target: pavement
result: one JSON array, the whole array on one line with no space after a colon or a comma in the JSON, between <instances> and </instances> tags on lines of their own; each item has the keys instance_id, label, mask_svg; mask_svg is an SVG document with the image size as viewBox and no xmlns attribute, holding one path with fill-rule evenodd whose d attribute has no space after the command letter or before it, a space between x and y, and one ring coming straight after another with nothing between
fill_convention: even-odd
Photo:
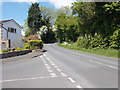
<instances>
[{"instance_id":1,"label":"pavement","mask_svg":"<svg viewBox=\"0 0 120 90\"><path fill-rule=\"evenodd\" d=\"M58 47L57 44L45 44L43 48L47 50L43 55L39 52L30 54L22 56L18 56L10 59L12 61L8 62L8 59L3 60L1 60L5 62L2 65L2 81L0 81L1 84L2 82L2 87L5 88L79 88L118 88L118 71L119 69L118 64L118 60L117 58L113 58L97 55L85 53L63 48L62 47ZM32 55L32 59L31 57Z\"/></svg>"}]
</instances>

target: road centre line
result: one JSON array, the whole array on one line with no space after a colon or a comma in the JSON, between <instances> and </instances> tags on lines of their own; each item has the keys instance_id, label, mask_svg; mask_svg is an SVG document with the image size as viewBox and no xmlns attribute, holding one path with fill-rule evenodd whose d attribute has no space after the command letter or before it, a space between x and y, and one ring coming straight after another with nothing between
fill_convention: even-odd
<instances>
[{"instance_id":1,"label":"road centre line","mask_svg":"<svg viewBox=\"0 0 120 90\"><path fill-rule=\"evenodd\" d=\"M48 68L48 72L53 72L53 70L49 69Z\"/></svg>"},{"instance_id":2,"label":"road centre line","mask_svg":"<svg viewBox=\"0 0 120 90\"><path fill-rule=\"evenodd\" d=\"M46 54L44 54L42 55L46 57Z\"/></svg>"},{"instance_id":3,"label":"road centre line","mask_svg":"<svg viewBox=\"0 0 120 90\"><path fill-rule=\"evenodd\" d=\"M48 66L48 64L45 64L45 66Z\"/></svg>"},{"instance_id":4,"label":"road centre line","mask_svg":"<svg viewBox=\"0 0 120 90\"><path fill-rule=\"evenodd\" d=\"M59 70L58 68L57 71L61 72L60 68Z\"/></svg>"},{"instance_id":5,"label":"road centre line","mask_svg":"<svg viewBox=\"0 0 120 90\"><path fill-rule=\"evenodd\" d=\"M61 72L62 77L63 76L67 76L67 75Z\"/></svg>"},{"instance_id":6,"label":"road centre line","mask_svg":"<svg viewBox=\"0 0 120 90\"><path fill-rule=\"evenodd\" d=\"M60 68L59 67L55 65L54 67L56 68Z\"/></svg>"},{"instance_id":7,"label":"road centre line","mask_svg":"<svg viewBox=\"0 0 120 90\"><path fill-rule=\"evenodd\" d=\"M46 68L49 69L50 69L49 65L47 65Z\"/></svg>"},{"instance_id":8,"label":"road centre line","mask_svg":"<svg viewBox=\"0 0 120 90\"><path fill-rule=\"evenodd\" d=\"M73 83L77 82L74 80L73 79L73 78L68 77L68 81L69 80Z\"/></svg>"},{"instance_id":9,"label":"road centre line","mask_svg":"<svg viewBox=\"0 0 120 90\"><path fill-rule=\"evenodd\" d=\"M77 85L76 88L83 88L79 85Z\"/></svg>"},{"instance_id":10,"label":"road centre line","mask_svg":"<svg viewBox=\"0 0 120 90\"><path fill-rule=\"evenodd\" d=\"M89 60L89 61L97 63L105 66L110 67L115 69L119 69L120 68L109 65L103 63L93 60Z\"/></svg>"},{"instance_id":11,"label":"road centre line","mask_svg":"<svg viewBox=\"0 0 120 90\"><path fill-rule=\"evenodd\" d=\"M53 66L56 64L52 63Z\"/></svg>"},{"instance_id":12,"label":"road centre line","mask_svg":"<svg viewBox=\"0 0 120 90\"><path fill-rule=\"evenodd\" d=\"M53 77L57 77L55 73L51 73L49 74Z\"/></svg>"}]
</instances>

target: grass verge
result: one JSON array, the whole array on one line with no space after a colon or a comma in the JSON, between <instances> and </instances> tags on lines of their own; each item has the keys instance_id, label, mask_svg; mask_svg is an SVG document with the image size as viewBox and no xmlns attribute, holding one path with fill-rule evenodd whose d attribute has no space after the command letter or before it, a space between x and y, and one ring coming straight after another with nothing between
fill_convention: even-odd
<instances>
[{"instance_id":1,"label":"grass verge","mask_svg":"<svg viewBox=\"0 0 120 90\"><path fill-rule=\"evenodd\" d=\"M70 49L80 51L89 53L93 54L106 56L116 58L120 58L119 52L120 50L110 49L88 49L82 48L79 46L75 44L58 44L58 46L59 46Z\"/></svg>"}]
</instances>

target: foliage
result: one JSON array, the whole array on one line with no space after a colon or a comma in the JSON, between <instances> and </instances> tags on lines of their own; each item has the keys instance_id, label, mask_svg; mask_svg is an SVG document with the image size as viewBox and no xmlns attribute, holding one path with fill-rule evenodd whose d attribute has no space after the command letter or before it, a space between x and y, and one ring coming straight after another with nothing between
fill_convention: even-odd
<instances>
[{"instance_id":1,"label":"foliage","mask_svg":"<svg viewBox=\"0 0 120 90\"><path fill-rule=\"evenodd\" d=\"M24 43L24 49L30 49L30 44L28 43Z\"/></svg>"},{"instance_id":2,"label":"foliage","mask_svg":"<svg viewBox=\"0 0 120 90\"><path fill-rule=\"evenodd\" d=\"M116 49L120 49L120 29L117 29L110 38L110 47Z\"/></svg>"},{"instance_id":3,"label":"foliage","mask_svg":"<svg viewBox=\"0 0 120 90\"><path fill-rule=\"evenodd\" d=\"M18 48L14 50L17 51L28 50L28 49L21 48Z\"/></svg>"},{"instance_id":4,"label":"foliage","mask_svg":"<svg viewBox=\"0 0 120 90\"><path fill-rule=\"evenodd\" d=\"M77 35L78 37L77 31L78 33L77 28L78 30L77 25L79 24L75 21L77 21L77 17L76 16L68 15L65 13L61 13L56 20L55 24L57 27L56 36L58 40L60 43L65 41L69 42L73 41L73 42L77 40Z\"/></svg>"},{"instance_id":5,"label":"foliage","mask_svg":"<svg viewBox=\"0 0 120 90\"><path fill-rule=\"evenodd\" d=\"M42 17L40 12L41 12L39 8L39 4L38 3L32 3L31 7L29 8L29 11L28 11L28 18L27 18L27 23L29 28L28 33L31 33L33 35L33 34L36 34L38 30L39 31L39 29L43 24L42 24ZM29 30L31 30L29 31ZM32 31L30 32L30 31ZM31 32L32 32L32 33Z\"/></svg>"},{"instance_id":6,"label":"foliage","mask_svg":"<svg viewBox=\"0 0 120 90\"><path fill-rule=\"evenodd\" d=\"M82 35L89 34L94 35L95 31L94 27L95 15L95 3L93 2L75 2L74 4L73 2L72 11L73 9L73 13L75 16L76 14L78 18L78 22L77 20L78 24L79 31Z\"/></svg>"},{"instance_id":7,"label":"foliage","mask_svg":"<svg viewBox=\"0 0 120 90\"><path fill-rule=\"evenodd\" d=\"M111 57L120 58L118 51L119 53L119 50L113 49L104 49L98 48L100 49L93 49L95 48L89 49L88 47L88 49L78 46L80 45L76 45L76 43L75 43L71 44L65 44L67 45L62 44L58 44L58 45L66 48L75 50L89 53L100 55Z\"/></svg>"},{"instance_id":8,"label":"foliage","mask_svg":"<svg viewBox=\"0 0 120 90\"><path fill-rule=\"evenodd\" d=\"M6 49L2 49L2 53L5 53L9 51Z\"/></svg>"},{"instance_id":9,"label":"foliage","mask_svg":"<svg viewBox=\"0 0 120 90\"><path fill-rule=\"evenodd\" d=\"M43 45L43 44L42 40L31 40L27 42L29 43L25 45L27 46L25 47L29 47L29 49L42 49Z\"/></svg>"},{"instance_id":10,"label":"foliage","mask_svg":"<svg viewBox=\"0 0 120 90\"><path fill-rule=\"evenodd\" d=\"M111 48L116 49L120 49L120 36L119 38L120 32L120 2L74 2L71 8L72 10L72 14L68 14L64 12L64 13L59 14L57 18L55 23L57 27L57 31L56 32L57 38L60 43L65 42L70 42L68 43L74 42L75 45L81 47L79 48L92 49L107 49ZM75 40L71 39L72 37L76 38ZM74 28L70 27L73 26L74 26ZM71 23L68 23L69 22Z\"/></svg>"},{"instance_id":11,"label":"foliage","mask_svg":"<svg viewBox=\"0 0 120 90\"><path fill-rule=\"evenodd\" d=\"M42 18L43 26L41 27L39 32L38 32L41 38L44 43L48 43L54 41L55 39L55 35L53 31L52 30L52 25L54 21L54 10L51 8L44 7L40 7Z\"/></svg>"}]
</instances>

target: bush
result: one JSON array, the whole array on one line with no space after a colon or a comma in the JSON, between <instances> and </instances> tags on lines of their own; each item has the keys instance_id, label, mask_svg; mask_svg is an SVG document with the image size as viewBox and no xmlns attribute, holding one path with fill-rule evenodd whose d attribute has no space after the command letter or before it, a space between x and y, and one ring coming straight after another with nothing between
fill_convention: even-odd
<instances>
[{"instance_id":1,"label":"bush","mask_svg":"<svg viewBox=\"0 0 120 90\"><path fill-rule=\"evenodd\" d=\"M9 51L6 49L2 49L2 53L5 53Z\"/></svg>"},{"instance_id":2,"label":"bush","mask_svg":"<svg viewBox=\"0 0 120 90\"><path fill-rule=\"evenodd\" d=\"M14 50L17 51L27 50L29 49L18 48Z\"/></svg>"},{"instance_id":3,"label":"bush","mask_svg":"<svg viewBox=\"0 0 120 90\"><path fill-rule=\"evenodd\" d=\"M28 43L24 43L24 49L30 49L30 44Z\"/></svg>"},{"instance_id":4,"label":"bush","mask_svg":"<svg viewBox=\"0 0 120 90\"><path fill-rule=\"evenodd\" d=\"M42 49L43 48L43 44L42 40L32 40L28 41L28 43L25 43L24 46L25 49Z\"/></svg>"},{"instance_id":5,"label":"bush","mask_svg":"<svg viewBox=\"0 0 120 90\"><path fill-rule=\"evenodd\" d=\"M110 48L119 49L120 49L120 29L117 29L110 38Z\"/></svg>"}]
</instances>

